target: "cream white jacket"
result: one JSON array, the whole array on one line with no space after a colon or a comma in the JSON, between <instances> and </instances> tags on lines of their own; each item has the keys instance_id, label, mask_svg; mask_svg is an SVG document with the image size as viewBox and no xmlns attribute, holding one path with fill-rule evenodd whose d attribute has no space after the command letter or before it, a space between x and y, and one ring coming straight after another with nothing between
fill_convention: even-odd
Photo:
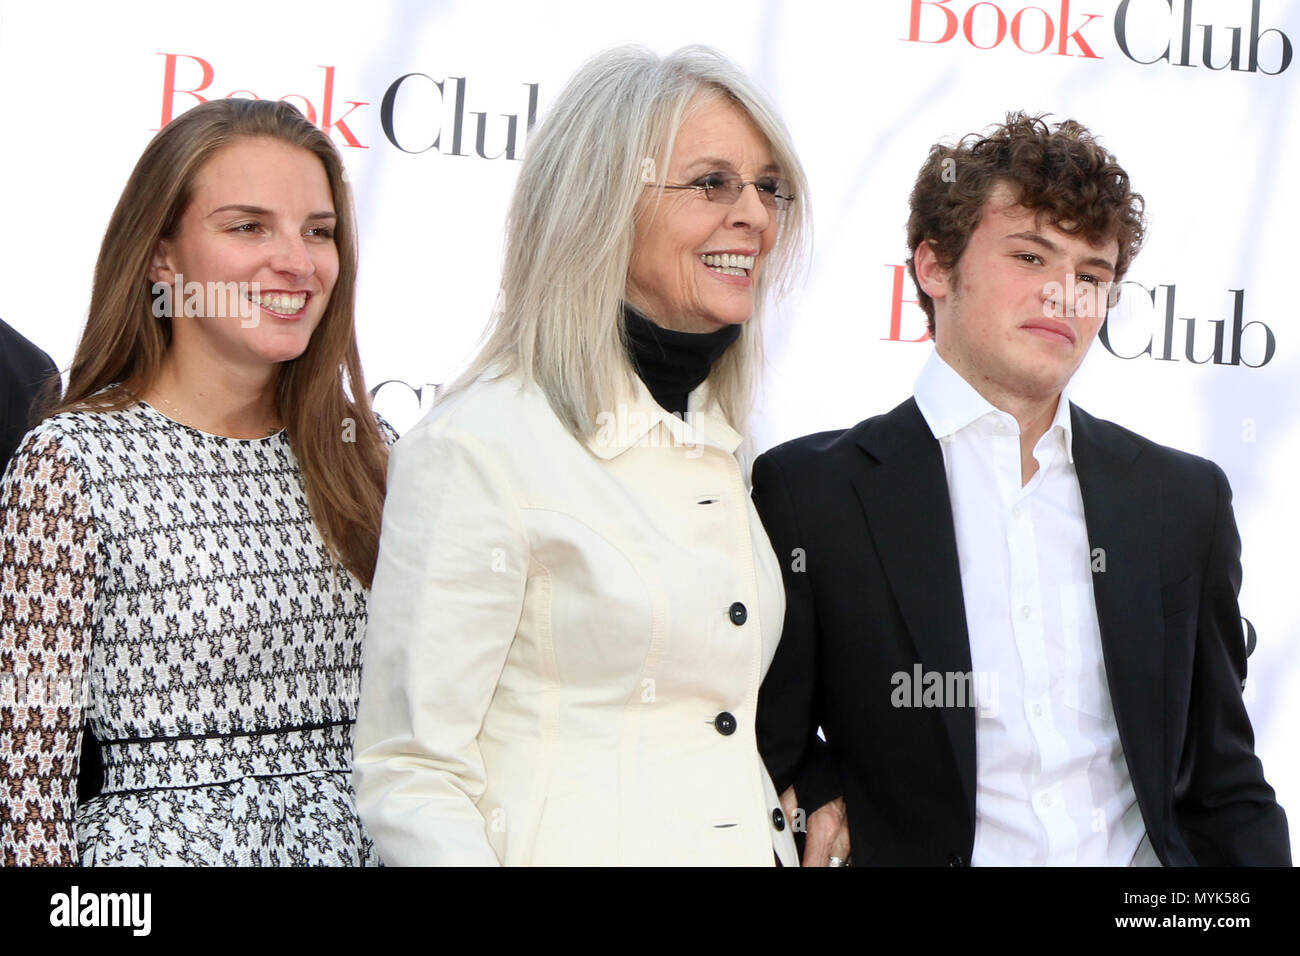
<instances>
[{"instance_id":1,"label":"cream white jacket","mask_svg":"<svg viewBox=\"0 0 1300 956\"><path fill-rule=\"evenodd\" d=\"M537 388L508 379L476 385L430 412L392 451L379 560L371 594L354 767L360 813L387 864L661 864L772 865L774 849L785 865L797 864L790 825L776 814L778 799L756 749L754 726L757 693L779 638L785 609L780 569L751 501L735 452L741 441L702 386L692 394L686 423L660 408L641 382L598 421L599 431L586 445L570 436Z\"/></svg>"}]
</instances>

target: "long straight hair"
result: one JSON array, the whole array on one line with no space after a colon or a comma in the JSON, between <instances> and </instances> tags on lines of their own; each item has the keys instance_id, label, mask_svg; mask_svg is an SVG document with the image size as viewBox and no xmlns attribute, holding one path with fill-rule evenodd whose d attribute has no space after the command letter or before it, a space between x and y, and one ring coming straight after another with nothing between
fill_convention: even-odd
<instances>
[{"instance_id":1,"label":"long straight hair","mask_svg":"<svg viewBox=\"0 0 1300 956\"><path fill-rule=\"evenodd\" d=\"M361 368L354 327L357 250L353 204L339 154L328 136L287 103L227 98L200 104L173 120L150 142L136 165L109 222L96 265L88 319L73 360L65 397L49 414L74 410L111 410L132 406L157 378L171 341L171 319L154 317L152 285L146 275L158 241L176 237L200 170L217 152L244 138L271 138L307 150L320 160L327 175L337 218L334 231L340 271L321 320L302 355L281 365L276 386L277 408L302 471L307 498L316 525L334 557L368 587L373 576L382 514L387 452L370 405ZM123 387L98 395L112 383Z\"/></svg>"},{"instance_id":2,"label":"long straight hair","mask_svg":"<svg viewBox=\"0 0 1300 956\"><path fill-rule=\"evenodd\" d=\"M531 139L510 207L499 307L468 370L444 392L443 400L477 380L520 372L540 387L558 417L577 438L590 437L600 410L608 409L634 376L622 327L622 310L638 215L655 215L657 205L640 206L648 178L668 169L677 131L698 99L717 95L739 106L765 137L782 177L789 183L797 199L782 217L778 238L756 283L754 311L737 340L710 372L711 392L732 425L743 433L762 356L761 313L770 290L785 290L806 248L810 221L806 179L785 127L758 88L725 55L704 46L687 46L662 59L644 47L630 45L609 50L588 61L570 80Z\"/></svg>"}]
</instances>

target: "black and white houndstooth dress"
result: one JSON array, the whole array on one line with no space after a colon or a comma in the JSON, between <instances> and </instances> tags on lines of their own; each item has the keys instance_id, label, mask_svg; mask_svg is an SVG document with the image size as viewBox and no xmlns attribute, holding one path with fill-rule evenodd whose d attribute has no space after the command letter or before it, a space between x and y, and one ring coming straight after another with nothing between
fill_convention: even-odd
<instances>
[{"instance_id":1,"label":"black and white houndstooth dress","mask_svg":"<svg viewBox=\"0 0 1300 956\"><path fill-rule=\"evenodd\" d=\"M312 521L297 461L284 432L256 441L212 436L172 421L145 404L118 411L66 413L48 419L27 436L0 486L0 840L5 865L76 862L86 865L370 865L379 861L356 813L349 769L368 593L356 579L332 559ZM83 722L101 743L105 776L101 795L76 806L76 771Z\"/></svg>"}]
</instances>

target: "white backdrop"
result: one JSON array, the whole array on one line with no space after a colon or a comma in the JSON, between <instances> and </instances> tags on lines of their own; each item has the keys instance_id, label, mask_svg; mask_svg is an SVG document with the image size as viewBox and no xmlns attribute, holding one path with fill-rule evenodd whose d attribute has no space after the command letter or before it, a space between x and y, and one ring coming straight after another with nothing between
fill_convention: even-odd
<instances>
[{"instance_id":1,"label":"white backdrop","mask_svg":"<svg viewBox=\"0 0 1300 956\"><path fill-rule=\"evenodd\" d=\"M1293 485L1300 462L1300 352L1291 336L1298 187L1300 3L1286 0L1124 0L781 2L618 4L579 2L356 2L91 3L0 0L0 137L0 315L67 367L88 303L93 265L104 226L134 161L164 118L205 99L229 94L286 97L331 127L356 190L362 247L358 322L366 372L381 411L402 430L466 361L494 304L505 210L533 116L542 117L564 81L588 55L618 42L639 41L663 53L692 41L715 45L740 63L769 92L790 127L812 183L817 245L800 291L769 318L769 373L755 425L759 449L798 434L847 425L901 402L928 353L920 311L908 280L896 294L909 187L930 143L985 127L1013 108L1075 118L1092 128L1117 155L1148 202L1152 238L1129 272L1131 284L1107 326L1113 354L1098 343L1075 381L1074 400L1156 440L1217 460L1232 480L1245 552L1242 610L1257 636L1246 694L1267 774L1300 833L1300 764L1291 735L1300 720L1300 634L1292 576L1300 516ZM1240 305L1240 362L1233 363L1234 308ZM506 152L510 116L516 127L513 160ZM1225 340L1214 362L1216 322Z\"/></svg>"}]
</instances>

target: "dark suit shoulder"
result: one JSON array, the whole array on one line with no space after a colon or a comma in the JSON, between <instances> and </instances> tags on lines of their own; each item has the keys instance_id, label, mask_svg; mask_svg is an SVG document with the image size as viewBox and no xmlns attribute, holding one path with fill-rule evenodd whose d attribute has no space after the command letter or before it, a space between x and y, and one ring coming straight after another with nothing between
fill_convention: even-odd
<instances>
[{"instance_id":1,"label":"dark suit shoulder","mask_svg":"<svg viewBox=\"0 0 1300 956\"><path fill-rule=\"evenodd\" d=\"M10 374L30 388L37 386L57 370L49 355L29 341L5 322L0 319L0 358Z\"/></svg>"},{"instance_id":2,"label":"dark suit shoulder","mask_svg":"<svg viewBox=\"0 0 1300 956\"><path fill-rule=\"evenodd\" d=\"M1113 422L1095 417L1072 403L1071 407L1076 456L1082 451L1086 454L1091 452L1114 457L1151 473L1152 477L1163 481L1192 482L1199 485L1207 481L1213 483L1226 482L1226 477L1219 465L1209 459L1156 442Z\"/></svg>"},{"instance_id":3,"label":"dark suit shoulder","mask_svg":"<svg viewBox=\"0 0 1300 956\"><path fill-rule=\"evenodd\" d=\"M48 355L26 339L6 323L0 319L0 471L2 471L41 408L57 398L60 386L56 367Z\"/></svg>"},{"instance_id":4,"label":"dark suit shoulder","mask_svg":"<svg viewBox=\"0 0 1300 956\"><path fill-rule=\"evenodd\" d=\"M835 470L847 460L858 461L864 452L877 458L885 456L894 450L916 440L932 440L932 436L914 400L910 398L889 412L866 419L849 428L811 434L785 442L771 449L763 455L787 473L793 468L800 470Z\"/></svg>"},{"instance_id":5,"label":"dark suit shoulder","mask_svg":"<svg viewBox=\"0 0 1300 956\"><path fill-rule=\"evenodd\" d=\"M792 464L798 464L836 451L851 429L838 429L805 435L774 446L760 456L785 468Z\"/></svg>"}]
</instances>

